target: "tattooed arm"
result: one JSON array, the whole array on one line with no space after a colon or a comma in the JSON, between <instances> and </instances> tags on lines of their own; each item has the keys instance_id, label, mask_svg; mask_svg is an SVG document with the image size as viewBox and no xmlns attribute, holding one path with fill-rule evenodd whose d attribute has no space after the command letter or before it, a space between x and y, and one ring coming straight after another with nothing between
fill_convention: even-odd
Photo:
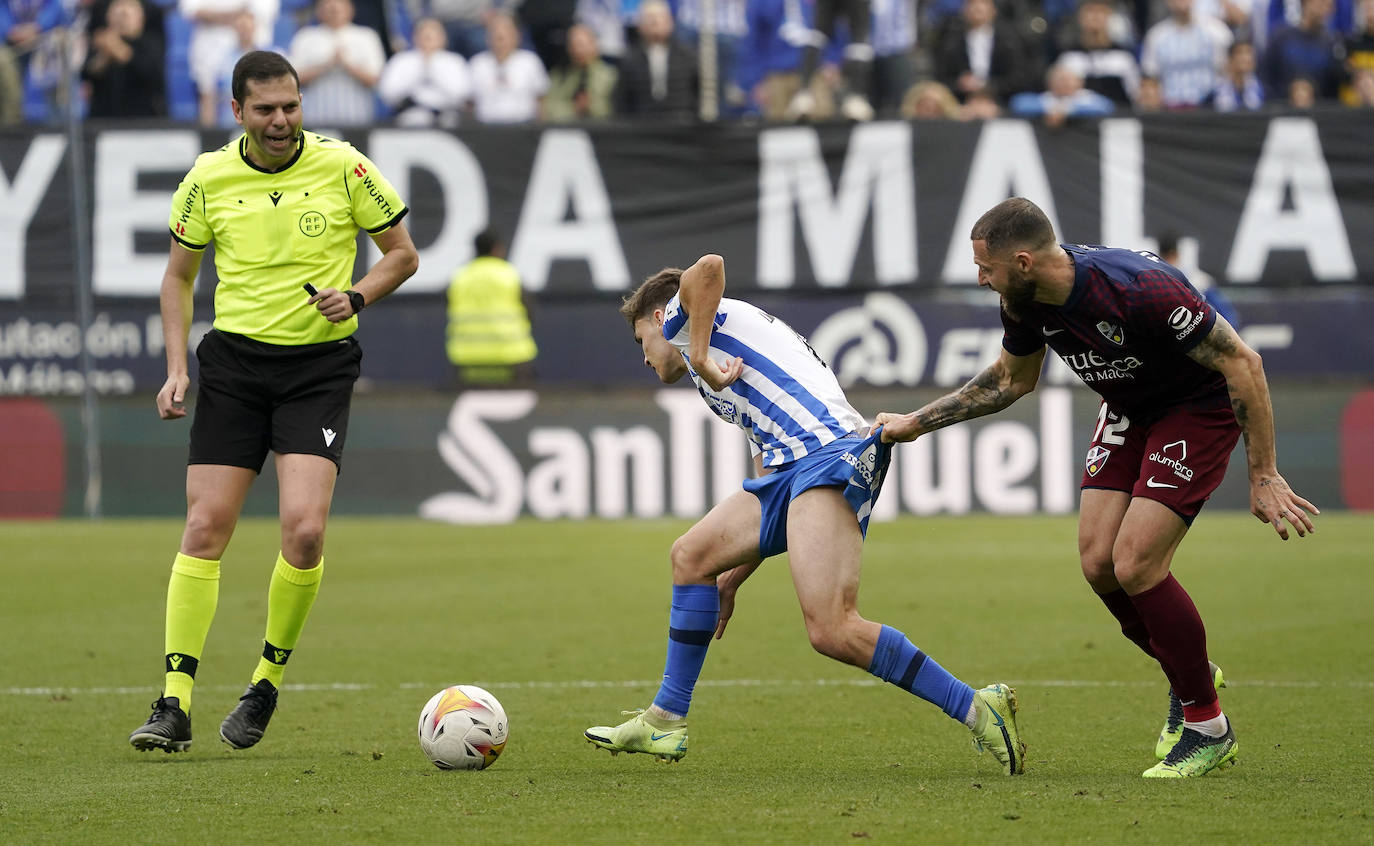
<instances>
[{"instance_id":1,"label":"tattooed arm","mask_svg":"<svg viewBox=\"0 0 1374 846\"><path fill-rule=\"evenodd\" d=\"M960 422L1000 411L1034 389L1038 381L1045 353L1044 347L1029 356L1013 356L1004 349L998 359L957 391L935 400L915 411L905 414L884 412L877 415L874 424L883 426L883 440L887 442L910 441L923 434Z\"/></svg>"},{"instance_id":2,"label":"tattooed arm","mask_svg":"<svg viewBox=\"0 0 1374 846\"><path fill-rule=\"evenodd\" d=\"M1187 354L1195 361L1225 376L1234 412L1241 429L1248 461L1251 511L1260 521L1271 523L1282 539L1288 539L1288 531L1282 520L1286 519L1301 537L1315 529L1309 515L1320 513L1313 505L1293 492L1277 470L1274 426L1271 401L1261 357L1242 340L1227 321L1218 314L1215 325L1205 338Z\"/></svg>"}]
</instances>

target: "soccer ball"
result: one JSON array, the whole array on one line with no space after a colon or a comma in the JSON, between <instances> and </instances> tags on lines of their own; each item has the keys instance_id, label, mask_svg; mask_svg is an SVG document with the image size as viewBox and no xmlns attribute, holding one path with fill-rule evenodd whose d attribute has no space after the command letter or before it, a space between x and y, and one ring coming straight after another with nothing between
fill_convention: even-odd
<instances>
[{"instance_id":1,"label":"soccer ball","mask_svg":"<svg viewBox=\"0 0 1374 846\"><path fill-rule=\"evenodd\" d=\"M508 723L504 709L496 698L483 688L472 685L454 685L439 691L426 704L420 714L418 729L420 746L428 758L440 769L458 769L481 770L491 765L503 751L508 738Z\"/></svg>"}]
</instances>

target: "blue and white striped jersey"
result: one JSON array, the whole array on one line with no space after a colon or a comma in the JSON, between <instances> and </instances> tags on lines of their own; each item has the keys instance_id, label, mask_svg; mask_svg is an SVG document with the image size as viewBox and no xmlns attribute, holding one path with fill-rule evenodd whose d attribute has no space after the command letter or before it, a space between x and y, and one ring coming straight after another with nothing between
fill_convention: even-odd
<instances>
[{"instance_id":1,"label":"blue and white striped jersey","mask_svg":"<svg viewBox=\"0 0 1374 846\"><path fill-rule=\"evenodd\" d=\"M715 314L709 352L712 359L724 366L738 355L744 362L742 377L719 393L709 389L688 363L688 371L704 400L719 417L744 429L750 440L753 454L761 454L764 467L784 465L867 425L866 419L850 405L832 371L793 328L751 304L737 299L722 298ZM688 318L676 294L665 307L664 336L687 360L689 345Z\"/></svg>"}]
</instances>

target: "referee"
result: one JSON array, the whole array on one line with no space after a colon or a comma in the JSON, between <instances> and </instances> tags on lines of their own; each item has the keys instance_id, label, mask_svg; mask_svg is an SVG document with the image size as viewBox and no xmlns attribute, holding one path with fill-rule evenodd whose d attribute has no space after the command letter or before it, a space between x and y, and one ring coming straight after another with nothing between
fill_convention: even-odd
<instances>
[{"instance_id":1,"label":"referee","mask_svg":"<svg viewBox=\"0 0 1374 846\"><path fill-rule=\"evenodd\" d=\"M271 576L264 648L245 694L219 727L222 740L239 750L259 741L275 708L284 666L294 649L319 588L323 567L324 532L345 442L353 384L358 376L362 350L353 336L361 309L392 292L418 269L417 252L402 220L409 209L374 164L346 142L304 131L297 71L277 52L246 53L233 68L231 107L245 134L223 148L200 155L172 198L170 254L161 287L161 316L166 344L167 378L155 401L164 421L184 417L188 385L187 344L193 289L205 248L214 242L217 275L213 328L196 348L200 384L191 433L186 483L187 518L168 586L165 639L165 686L147 722L129 736L134 748L184 751L191 745L192 686L217 603L221 562L247 494L269 451L273 453L279 488L281 547ZM358 229L365 229L384 255L356 284L351 284Z\"/></svg>"}]
</instances>

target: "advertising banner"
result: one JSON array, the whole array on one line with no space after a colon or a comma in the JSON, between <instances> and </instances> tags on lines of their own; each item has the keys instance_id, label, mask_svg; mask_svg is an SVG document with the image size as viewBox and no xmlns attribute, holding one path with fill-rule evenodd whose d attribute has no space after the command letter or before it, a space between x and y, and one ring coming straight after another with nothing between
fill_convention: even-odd
<instances>
[{"instance_id":1,"label":"advertising banner","mask_svg":"<svg viewBox=\"0 0 1374 846\"><path fill-rule=\"evenodd\" d=\"M978 290L953 302L907 289L822 293L735 292L733 263L727 259L727 294L744 296L805 335L846 386L955 386L968 380L996 357L1002 336L996 295ZM1267 374L1274 380L1341 380L1369 378L1374 361L1374 334L1362 329L1374 323L1374 292L1316 290L1271 292L1266 297L1237 301L1242 337L1263 355ZM581 299L553 298L535 303L532 318L539 354L533 365L537 384L558 387L641 387L653 379L640 362L630 331L618 313L619 296L589 296ZM367 310L360 319L359 337L364 350L363 375L369 385L384 388L449 388L454 382L445 352L446 307L442 295L402 296L398 294ZM85 382L80 366L82 331L76 319L51 308L0 311L0 395L62 396L82 394ZM165 378L164 344L156 301L124 301L100 307L85 335L92 361L91 386L101 395L155 394ZM1046 379L1051 385L1078 383L1053 355ZM207 304L192 328L191 349L210 325Z\"/></svg>"},{"instance_id":2,"label":"advertising banner","mask_svg":"<svg viewBox=\"0 0 1374 846\"><path fill-rule=\"evenodd\" d=\"M401 295L441 292L453 270L472 256L472 236L490 225L504 233L527 288L542 295L622 292L653 270L712 251L728 257L736 290L967 290L976 284L966 235L979 214L1007 196L1026 195L1044 207L1064 241L1148 249L1166 228L1181 234L1189 258L1229 286L1316 287L1374 281L1374 172L1368 155L1374 114L1352 110L1297 116L1181 115L1082 122L1055 129L1019 120L766 127L465 128L455 133L378 128L350 131L345 137L369 155L406 198L422 267ZM0 307L71 309L76 283L75 214L90 215L92 288L99 303L115 297L155 298L165 262L170 193L198 155L230 140L223 134L184 128L101 128L92 122L84 151L88 208L73 209L69 145L64 134L26 131L0 133ZM202 294L208 293L213 275L208 261Z\"/></svg>"},{"instance_id":3,"label":"advertising banner","mask_svg":"<svg viewBox=\"0 0 1374 846\"><path fill-rule=\"evenodd\" d=\"M734 492L749 471L749 449L741 430L716 418L694 389L651 385L638 390L510 390L357 394L333 508L335 514L407 514L456 523L506 523L525 517L545 519L691 518ZM874 516L986 513L1013 515L1074 512L1098 408L1097 397L1085 389L1045 386L1000 413L943 429L898 447ZM1374 389L1294 385L1273 390L1279 466L1296 489L1323 509L1374 509ZM80 516L86 491L80 402L77 398L0 398L0 466L0 517ZM150 398L111 398L102 404L99 426L104 516L182 515L185 508L184 480L189 421L160 421ZM913 409L943 393L936 389L853 389L849 398L864 415ZM1207 508L1249 510L1244 447L1237 447L1226 478ZM246 514L276 515L278 505L271 460L249 496Z\"/></svg>"}]
</instances>

